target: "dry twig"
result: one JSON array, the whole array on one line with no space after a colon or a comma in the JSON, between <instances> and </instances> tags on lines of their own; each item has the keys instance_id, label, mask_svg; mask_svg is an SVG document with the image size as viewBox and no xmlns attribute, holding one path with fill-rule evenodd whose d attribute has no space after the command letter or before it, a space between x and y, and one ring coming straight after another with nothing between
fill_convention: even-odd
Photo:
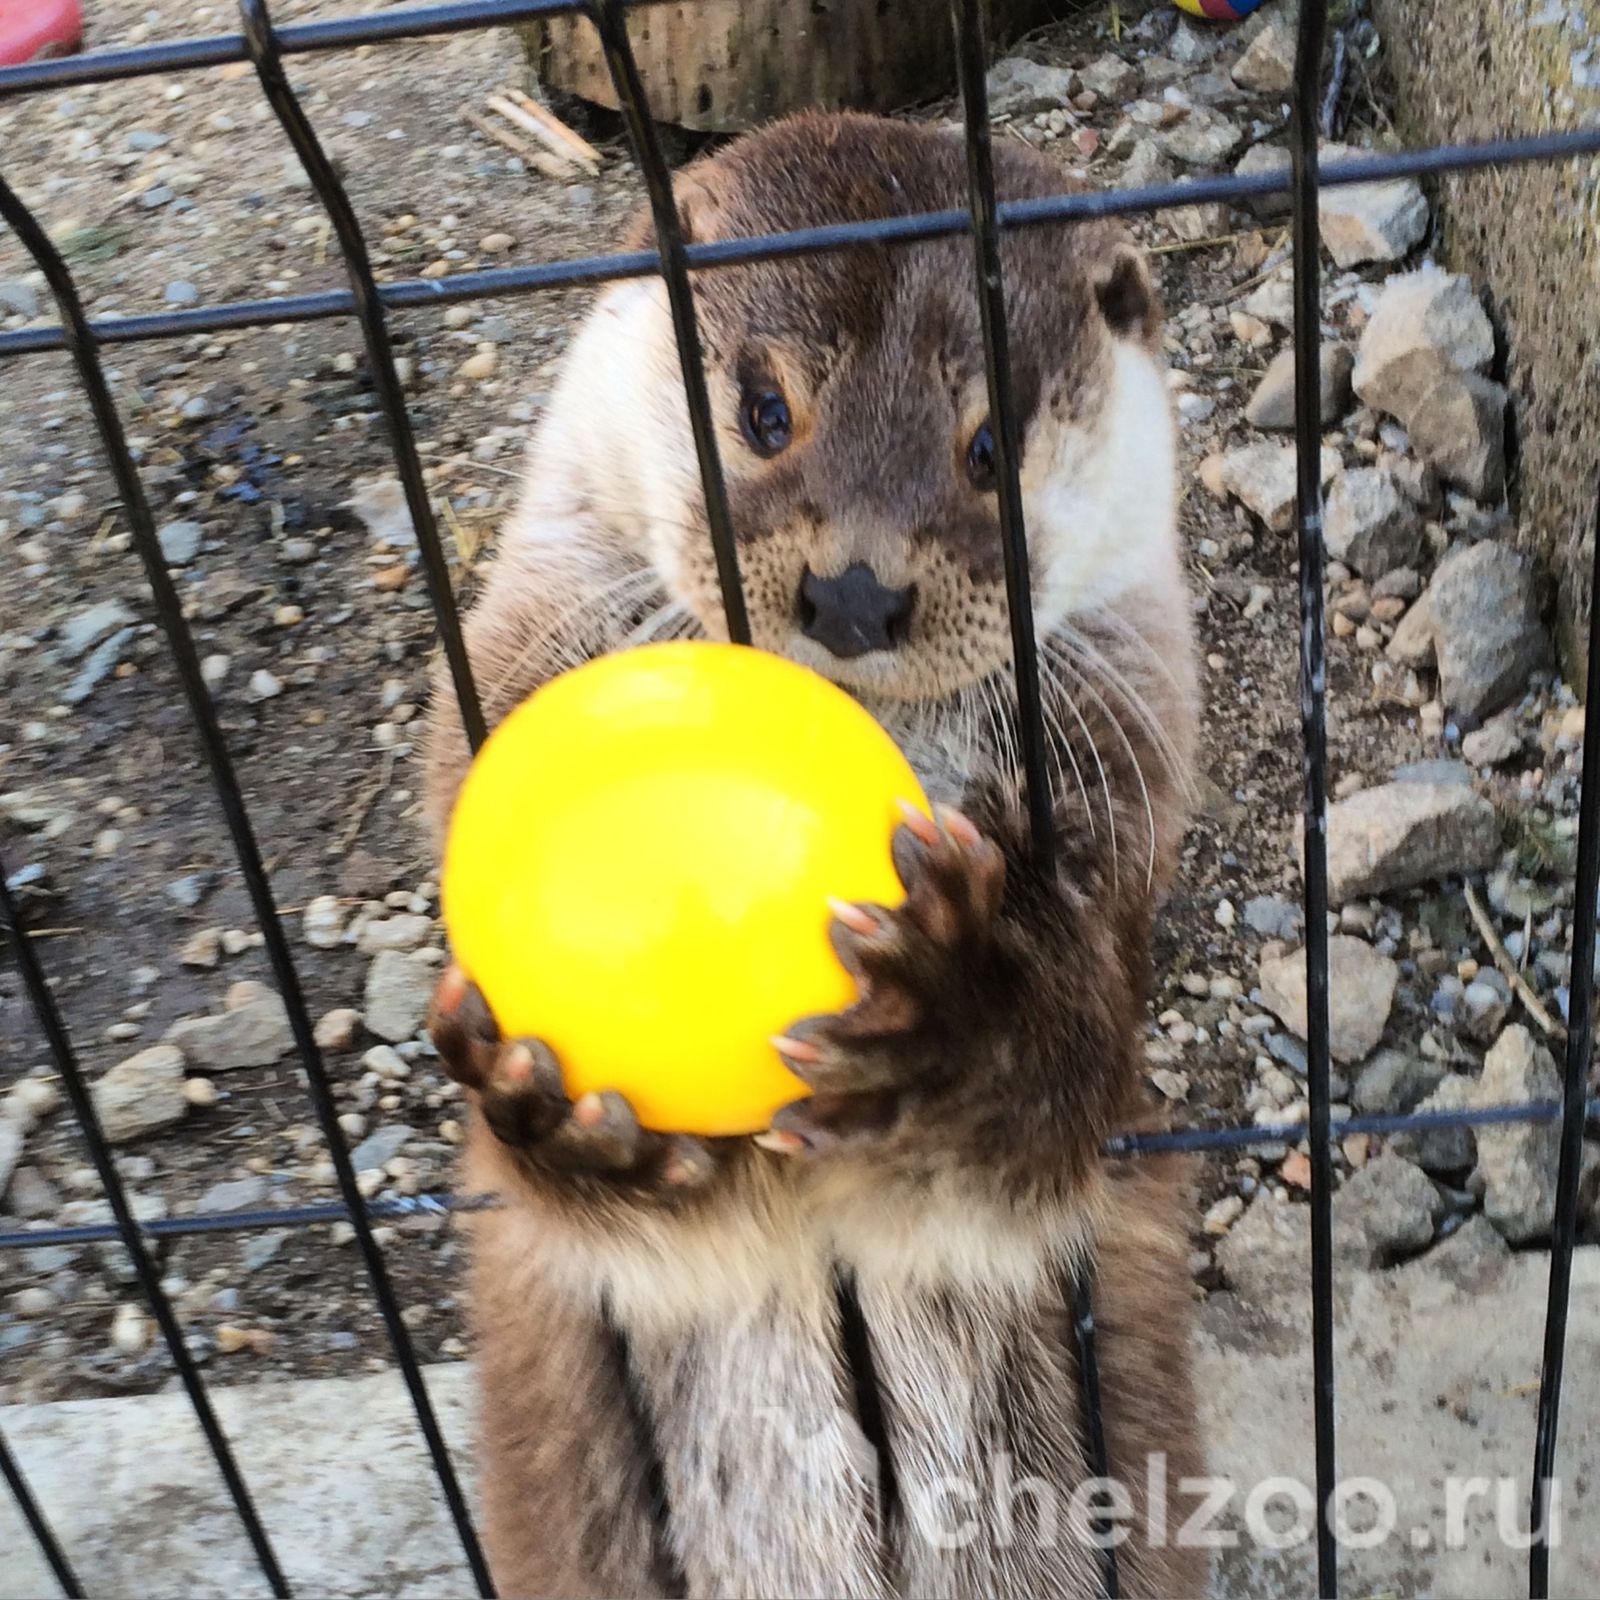
<instances>
[{"instance_id":1,"label":"dry twig","mask_svg":"<svg viewBox=\"0 0 1600 1600\"><path fill-rule=\"evenodd\" d=\"M1490 950L1497 968L1507 980L1531 1017L1548 1037L1564 1039L1567 1033L1565 1026L1551 1015L1511 958L1470 882L1463 885L1466 905L1477 929Z\"/></svg>"}]
</instances>

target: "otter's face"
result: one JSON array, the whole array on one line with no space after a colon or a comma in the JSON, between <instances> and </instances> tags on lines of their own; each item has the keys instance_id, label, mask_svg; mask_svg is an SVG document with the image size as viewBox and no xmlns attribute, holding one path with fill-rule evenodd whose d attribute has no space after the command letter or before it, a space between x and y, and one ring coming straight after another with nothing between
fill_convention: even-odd
<instances>
[{"instance_id":1,"label":"otter's face","mask_svg":"<svg viewBox=\"0 0 1600 1600\"><path fill-rule=\"evenodd\" d=\"M695 301L754 643L798 660L873 699L940 700L1006 666L1011 654L993 442L970 242L963 238L699 274ZM1141 256L1109 228L1083 225L1008 233L1003 250L1023 498L1037 627L1101 606L1171 555L1172 424L1153 347L1159 317ZM832 118L828 156L768 171L756 157L807 123L737 143L690 184L684 220L694 237L718 237L964 203L959 145L928 131L874 123L867 150L837 154L852 121ZM661 284L639 283L613 291L612 309L637 357L639 341L659 352L632 446L642 499L630 521L671 593L712 637L724 635L720 594Z\"/></svg>"}]
</instances>

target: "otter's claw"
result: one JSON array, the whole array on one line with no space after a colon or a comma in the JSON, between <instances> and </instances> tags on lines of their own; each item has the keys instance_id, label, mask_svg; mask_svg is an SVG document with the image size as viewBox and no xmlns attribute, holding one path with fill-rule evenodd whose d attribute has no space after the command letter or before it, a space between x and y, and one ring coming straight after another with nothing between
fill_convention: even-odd
<instances>
[{"instance_id":1,"label":"otter's claw","mask_svg":"<svg viewBox=\"0 0 1600 1600\"><path fill-rule=\"evenodd\" d=\"M688 1136L659 1134L642 1127L625 1097L613 1091L585 1094L573 1103L566 1094L559 1062L550 1047L537 1039L503 1040L486 1003L457 967L447 970L435 992L428 1025L447 1072L471 1093L492 1133L512 1151L542 1169L574 1176L586 1174L613 1179L633 1187L652 1184L672 1191L695 1188L711 1176L715 1165L708 1145Z\"/></svg>"},{"instance_id":2,"label":"otter's claw","mask_svg":"<svg viewBox=\"0 0 1600 1600\"><path fill-rule=\"evenodd\" d=\"M907 894L899 908L837 904L830 935L841 961L856 980L862 998L843 1012L801 1020L772 1041L791 1070L814 1090L812 1096L783 1107L772 1120L775 1138L762 1143L785 1154L821 1148L853 1136L884 1131L895 1123L908 1096L934 1093L960 1069L962 1024L970 1022L1004 888L1004 858L964 815L941 808L935 820L909 809L893 840L893 859Z\"/></svg>"}]
</instances>

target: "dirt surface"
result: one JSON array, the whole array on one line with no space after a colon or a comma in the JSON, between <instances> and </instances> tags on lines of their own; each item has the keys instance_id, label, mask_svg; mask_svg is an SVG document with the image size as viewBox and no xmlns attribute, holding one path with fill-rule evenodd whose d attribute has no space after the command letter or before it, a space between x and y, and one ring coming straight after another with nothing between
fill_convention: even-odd
<instances>
[{"instance_id":1,"label":"dirt surface","mask_svg":"<svg viewBox=\"0 0 1600 1600\"><path fill-rule=\"evenodd\" d=\"M214 695L314 1014L360 1004L368 955L306 944L298 911L318 895L436 910L416 817L419 762L411 741L436 635L412 548L376 534L349 505L359 483L392 469L355 325L341 320L112 348L106 358L158 521L200 522L203 545L175 574L201 656L228 658ZM153 608L66 357L8 359L0 414L0 854L10 875L25 868L29 914L83 1064L96 1077L185 1017L219 1011L231 983L271 978ZM1160 936L1156 994L1153 1057L1188 1079L1176 1119L1191 1126L1248 1121L1260 1045L1227 1022L1234 995L1252 988L1262 940L1236 913L1254 895L1299 896L1292 846L1300 783L1294 547L1200 489L1193 470L1214 449L1255 438L1238 413L1269 356L1215 332L1283 244L1282 228L1239 212L1204 246L1145 223L1173 320L1171 357L1218 409L1187 428L1184 531L1206 661L1200 808ZM132 315L192 296L200 305L343 285L323 215L247 70L228 68L0 103L0 166L67 252L95 315ZM460 118L520 66L510 35L492 32L293 61L293 78L341 165L385 279L593 253L612 245L638 197L637 179L613 128L588 126L607 157L600 177L562 183L523 170ZM509 500L519 455L584 295L563 292L394 317L414 421L460 581ZM223 1382L275 1368L307 1375L354 1371L389 1359L354 1249L330 1228L193 1237L166 1249L165 1268L195 1346ZM217 1102L121 1150L131 1186L179 1215L216 1196L234 1206L332 1199L331 1174L292 1055L272 1066L216 1073ZM0 1327L7 1396L41 1398L148 1387L168 1380L167 1359L133 1327L113 1343L114 1312L132 1294L92 1251L7 1253ZM410 1076L377 1080L362 1060L374 1037L327 1055L351 1129L411 1128L384 1193L446 1188L460 1103L421 1045L403 1045ZM1374 694L1356 643L1333 640L1330 667L1332 772L1382 778L1396 763L1451 752L1421 734L1416 707ZM433 1222L383 1229L397 1285L424 1358L464 1355L456 1295L459 1239ZM36 1222L98 1192L72 1118L59 1110L28 1133L23 1162L46 1183ZM75 705L63 699L88 659L63 650L63 624L111 600L133 614L113 668ZM0 967L0 1086L52 1070L12 965ZM231 15L204 7L157 20L123 0L94 9L94 47L231 27ZM1122 167L1103 150L1120 108L1108 102L1074 120L1103 141L1051 139L1064 164L1115 180ZM1103 8L1031 43L1040 60L1084 62L1111 46ZM1207 1166L1195 1216L1223 1189L1261 1170L1226 1158ZM1228 113L1268 137L1283 123L1277 103L1240 96ZM1406 986L1392 1029L1414 1038L1426 1021L1427 987ZM183 964L184 948L210 929L238 948L205 968ZM16 241L0 236L0 281L29 281ZM342 8L289 3L278 19L307 20ZM461 377L462 364L491 350L492 377ZM1042 138L1028 117L1007 136Z\"/></svg>"}]
</instances>

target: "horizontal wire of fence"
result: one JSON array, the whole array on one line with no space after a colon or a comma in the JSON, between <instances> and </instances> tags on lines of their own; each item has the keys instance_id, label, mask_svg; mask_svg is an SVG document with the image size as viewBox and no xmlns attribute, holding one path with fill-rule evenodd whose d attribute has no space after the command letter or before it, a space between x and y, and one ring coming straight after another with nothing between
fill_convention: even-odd
<instances>
[{"instance_id":1,"label":"horizontal wire of fence","mask_svg":"<svg viewBox=\"0 0 1600 1600\"><path fill-rule=\"evenodd\" d=\"M242 33L0 69L0 97L249 60L334 225L351 288L141 316L89 319L71 275L23 203L0 176L0 211L47 277L61 313L60 325L0 333L0 357L68 350L88 395L289 1013L316 1112L332 1154L340 1198L330 1204L136 1223L35 952L8 893L2 899L12 946L118 1221L110 1226L0 1233L0 1249L120 1238L132 1255L181 1374L188 1356L151 1264L151 1245L165 1237L230 1229L346 1222L352 1227L480 1593L493 1591L371 1228L375 1219L438 1214L495 1203L495 1196L424 1196L363 1203L334 1114L332 1094L241 795L165 567L98 351L109 345L348 316L359 319L389 437L423 547L429 589L469 738L483 734L445 561L415 458L415 443L388 344L385 313L659 273L667 285L731 638L749 637L694 317L691 272L843 249L971 234L1001 481L1000 503L1029 803L1040 859L1048 857L1051 813L1032 649L1025 534L1015 471L1018 434L1007 370L999 236L1008 229L1287 194L1292 206L1297 416L1315 418L1320 331L1319 190L1326 187L1600 154L1600 128L1500 138L1319 165L1316 130L1327 0L1302 4L1292 98L1290 171L997 203L989 163L980 5L951 0L970 175L968 207L714 243L684 244L626 29L629 0L472 0L275 28L262 0L241 0ZM284 57L527 21L582 10L596 25L651 205L656 249L462 274L452 279L377 283L357 219L284 72ZM1305 422L1296 431L1308 996L1308 1122L1117 1135L1106 1147L1116 1157L1304 1141L1310 1152L1318 1592L1336 1596L1339 1579L1330 1510L1335 1457L1331 1211L1334 1137L1560 1120L1560 1165L1538 1414L1530 1595L1548 1594L1549 1544L1541 1510L1554 1461L1584 1123L1598 1108L1586 1095L1592 1027L1592 958L1600 855L1600 718L1591 719L1584 738L1572 987L1561 1102L1333 1120L1327 1019L1326 736L1323 706L1323 549L1318 429ZM186 1386L264 1571L280 1594L283 1577L195 1372ZM1087 1278L1071 1296L1079 1352L1078 1377L1095 1459L1104 1459ZM0 1462L64 1589L76 1582L8 1453L0 1447ZM1114 1560L1102 1572L1107 1595L1118 1587Z\"/></svg>"}]
</instances>

